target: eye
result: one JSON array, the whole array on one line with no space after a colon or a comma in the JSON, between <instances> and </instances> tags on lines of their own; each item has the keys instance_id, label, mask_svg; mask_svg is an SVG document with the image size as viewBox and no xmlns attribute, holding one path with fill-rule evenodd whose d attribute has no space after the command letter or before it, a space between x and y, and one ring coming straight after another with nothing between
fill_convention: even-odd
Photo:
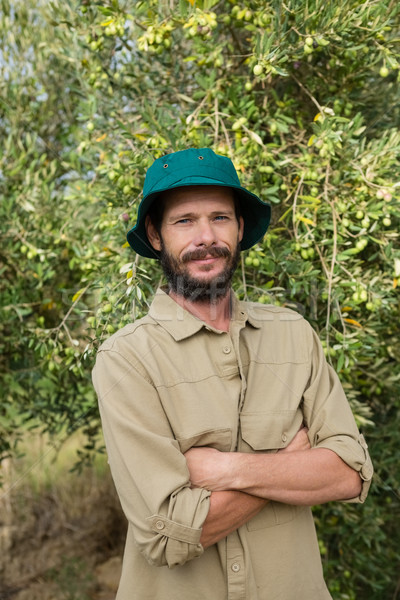
<instances>
[{"instance_id":1,"label":"eye","mask_svg":"<svg viewBox=\"0 0 400 600\"><path fill-rule=\"evenodd\" d=\"M217 215L215 218L215 220L220 221L224 220L228 220L230 218L226 215Z\"/></svg>"}]
</instances>

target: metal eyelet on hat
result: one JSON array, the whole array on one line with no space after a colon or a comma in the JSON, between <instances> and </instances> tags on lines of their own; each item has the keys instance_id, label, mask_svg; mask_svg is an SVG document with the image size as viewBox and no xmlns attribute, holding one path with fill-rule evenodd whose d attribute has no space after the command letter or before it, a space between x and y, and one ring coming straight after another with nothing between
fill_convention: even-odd
<instances>
[{"instance_id":1,"label":"metal eyelet on hat","mask_svg":"<svg viewBox=\"0 0 400 600\"><path fill-rule=\"evenodd\" d=\"M167 163L163 165L163 168L168 168L169 165Z\"/></svg>"},{"instance_id":2,"label":"metal eyelet on hat","mask_svg":"<svg viewBox=\"0 0 400 600\"><path fill-rule=\"evenodd\" d=\"M203 160L204 157L202 156L198 156L198 157L199 160Z\"/></svg>"}]
</instances>

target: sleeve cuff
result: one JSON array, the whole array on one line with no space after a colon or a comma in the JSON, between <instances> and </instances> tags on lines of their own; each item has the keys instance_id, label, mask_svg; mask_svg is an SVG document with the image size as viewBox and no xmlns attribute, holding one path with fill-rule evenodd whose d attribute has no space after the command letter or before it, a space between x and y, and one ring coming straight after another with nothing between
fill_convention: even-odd
<instances>
[{"instance_id":1,"label":"sleeve cuff","mask_svg":"<svg viewBox=\"0 0 400 600\"><path fill-rule=\"evenodd\" d=\"M173 521L161 515L154 515L146 519L149 523L153 532L164 535L174 540L191 544L200 544L201 529L186 526Z\"/></svg>"},{"instance_id":2,"label":"sleeve cuff","mask_svg":"<svg viewBox=\"0 0 400 600\"><path fill-rule=\"evenodd\" d=\"M368 446L362 434L359 434L358 439L351 439L351 443L349 443L349 438L344 439L344 435L337 438L325 439L318 447L324 447L333 451L349 466L359 473L362 483L361 493L356 497L351 499L343 500L343 502L354 503L364 503L370 487L374 470L368 451Z\"/></svg>"}]
</instances>

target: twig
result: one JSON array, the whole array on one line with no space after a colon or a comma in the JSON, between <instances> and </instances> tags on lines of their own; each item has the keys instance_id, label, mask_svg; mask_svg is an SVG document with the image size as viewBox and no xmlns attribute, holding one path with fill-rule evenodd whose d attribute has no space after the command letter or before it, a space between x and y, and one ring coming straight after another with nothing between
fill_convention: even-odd
<instances>
[{"instance_id":1,"label":"twig","mask_svg":"<svg viewBox=\"0 0 400 600\"><path fill-rule=\"evenodd\" d=\"M295 193L293 203L292 209L293 217L293 223L295 239L297 240L298 234L297 236L298 225L296 222L296 211L297 201L303 182L304 178L304 174L302 174Z\"/></svg>"},{"instance_id":2,"label":"twig","mask_svg":"<svg viewBox=\"0 0 400 600\"><path fill-rule=\"evenodd\" d=\"M136 254L135 260L133 261L132 266L132 281L136 280L137 268L140 259L140 255ZM136 295L134 295L132 305L132 314L134 320L136 317Z\"/></svg>"},{"instance_id":3,"label":"twig","mask_svg":"<svg viewBox=\"0 0 400 600\"><path fill-rule=\"evenodd\" d=\"M2 307L3 310L9 310L14 309L14 310L20 307L25 307L29 308L35 306L41 305L43 303L40 301L37 302L25 303L14 304L12 305L7 305Z\"/></svg>"},{"instance_id":4,"label":"twig","mask_svg":"<svg viewBox=\"0 0 400 600\"><path fill-rule=\"evenodd\" d=\"M242 279L244 294L244 299L247 300L247 287L245 273L245 265L243 253L241 253L241 265Z\"/></svg>"},{"instance_id":5,"label":"twig","mask_svg":"<svg viewBox=\"0 0 400 600\"><path fill-rule=\"evenodd\" d=\"M233 153L233 151L229 136L228 132L226 128L223 120L220 121L221 125L222 129L223 129L227 145L228 145L230 155L234 154ZM221 115L221 113L218 114Z\"/></svg>"},{"instance_id":6,"label":"twig","mask_svg":"<svg viewBox=\"0 0 400 600\"><path fill-rule=\"evenodd\" d=\"M329 347L329 330L330 312L332 291L332 287L335 263L336 263L337 249L337 224L336 215L333 203L328 196L329 166L329 162L326 169L324 188L324 195L325 201L329 203L331 207L332 212L333 224L333 251L331 263L330 270L328 274L328 299L327 316L326 325L327 347Z\"/></svg>"},{"instance_id":7,"label":"twig","mask_svg":"<svg viewBox=\"0 0 400 600\"><path fill-rule=\"evenodd\" d=\"M218 141L219 127L219 120L218 103L218 99L216 96L214 101L215 119L215 124L214 141L214 145L216 146Z\"/></svg>"},{"instance_id":8,"label":"twig","mask_svg":"<svg viewBox=\"0 0 400 600\"><path fill-rule=\"evenodd\" d=\"M320 113L321 112L322 114L323 110L323 109L316 99L294 75L292 73L292 77L300 88L305 92L317 107Z\"/></svg>"},{"instance_id":9,"label":"twig","mask_svg":"<svg viewBox=\"0 0 400 600\"><path fill-rule=\"evenodd\" d=\"M69 317L76 304L78 303L84 294L85 294L89 287L89 285L84 288L76 299L72 304L71 306L58 326L53 328L49 330L49 333L58 332L59 332L61 328L65 328L67 329L65 324ZM70 336L68 330L67 331L69 338Z\"/></svg>"}]
</instances>

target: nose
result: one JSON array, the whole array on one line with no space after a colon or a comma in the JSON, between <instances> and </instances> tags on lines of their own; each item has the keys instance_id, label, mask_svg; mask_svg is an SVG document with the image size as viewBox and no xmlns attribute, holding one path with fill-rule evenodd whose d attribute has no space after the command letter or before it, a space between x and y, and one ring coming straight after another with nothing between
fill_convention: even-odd
<instances>
[{"instance_id":1,"label":"nose","mask_svg":"<svg viewBox=\"0 0 400 600\"><path fill-rule=\"evenodd\" d=\"M212 224L208 219L203 220L199 220L197 224L195 239L193 241L196 246L204 246L208 247L214 245L217 241L217 237Z\"/></svg>"}]
</instances>

